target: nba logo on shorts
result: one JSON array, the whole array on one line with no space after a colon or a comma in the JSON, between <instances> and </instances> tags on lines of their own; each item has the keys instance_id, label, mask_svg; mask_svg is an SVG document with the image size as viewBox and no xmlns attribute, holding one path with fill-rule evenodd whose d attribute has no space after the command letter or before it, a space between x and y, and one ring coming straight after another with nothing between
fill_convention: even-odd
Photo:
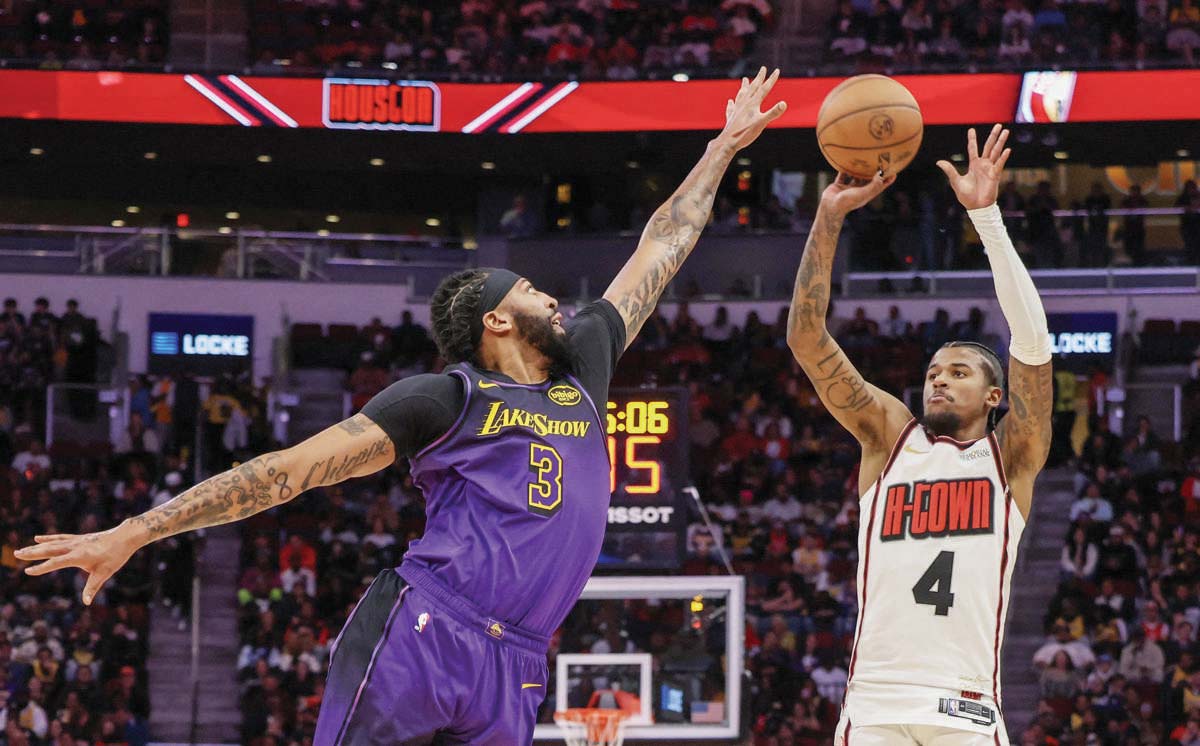
<instances>
[{"instance_id":1,"label":"nba logo on shorts","mask_svg":"<svg viewBox=\"0 0 1200 746\"><path fill-rule=\"evenodd\" d=\"M429 613L423 612L418 616L416 625L414 625L414 630L421 633L427 625L430 619Z\"/></svg>"}]
</instances>

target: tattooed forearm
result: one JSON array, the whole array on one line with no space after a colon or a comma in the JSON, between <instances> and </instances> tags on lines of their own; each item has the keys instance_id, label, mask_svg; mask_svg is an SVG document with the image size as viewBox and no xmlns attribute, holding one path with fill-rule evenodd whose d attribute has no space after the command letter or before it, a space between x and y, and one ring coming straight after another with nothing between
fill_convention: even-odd
<instances>
[{"instance_id":1,"label":"tattooed forearm","mask_svg":"<svg viewBox=\"0 0 1200 746\"><path fill-rule=\"evenodd\" d=\"M166 503L141 515L131 518L130 522L144 530L152 540L191 530L235 521L289 500L297 494L282 456L277 452L263 455L211 478L182 493Z\"/></svg>"},{"instance_id":2,"label":"tattooed forearm","mask_svg":"<svg viewBox=\"0 0 1200 746\"><path fill-rule=\"evenodd\" d=\"M797 274L793 297L788 316L788 339L794 346L823 331L828 304L832 270L832 263L844 217L819 209L806 243Z\"/></svg>"},{"instance_id":3,"label":"tattooed forearm","mask_svg":"<svg viewBox=\"0 0 1200 746\"><path fill-rule=\"evenodd\" d=\"M363 447L363 448L353 455L347 454L313 462L309 467L306 475L300 487L301 491L311 487L335 484L349 477L356 468L385 453L391 444L390 438L386 435Z\"/></svg>"},{"instance_id":4,"label":"tattooed forearm","mask_svg":"<svg viewBox=\"0 0 1200 746\"><path fill-rule=\"evenodd\" d=\"M1012 358L1009 367L1009 412L1001 422L997 432L1005 458L1006 468L1012 476L1035 473L1042 468L1049 453L1052 433L1051 415L1053 406L1052 364L1048 363L1037 366L1028 365Z\"/></svg>"},{"instance_id":5,"label":"tattooed forearm","mask_svg":"<svg viewBox=\"0 0 1200 746\"><path fill-rule=\"evenodd\" d=\"M656 211L645 228L637 249L614 280L604 297L612 302L625 321L627 342L631 342L652 312L663 292L693 249L710 216L717 188L735 152L731 146L714 141L671 198Z\"/></svg>"}]
</instances>

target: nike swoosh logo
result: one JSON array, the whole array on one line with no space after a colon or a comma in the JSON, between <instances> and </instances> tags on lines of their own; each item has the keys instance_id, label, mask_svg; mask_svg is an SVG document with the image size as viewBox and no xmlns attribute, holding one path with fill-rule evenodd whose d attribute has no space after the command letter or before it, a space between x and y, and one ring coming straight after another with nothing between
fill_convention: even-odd
<instances>
[{"instance_id":1,"label":"nike swoosh logo","mask_svg":"<svg viewBox=\"0 0 1200 746\"><path fill-rule=\"evenodd\" d=\"M907 452L919 455L925 455L931 452L929 451L923 451L915 449L910 445L906 445L903 450Z\"/></svg>"},{"instance_id":2,"label":"nike swoosh logo","mask_svg":"<svg viewBox=\"0 0 1200 746\"><path fill-rule=\"evenodd\" d=\"M496 383L490 383L482 380L478 382L479 389L485 389L497 387L500 385Z\"/></svg>"},{"instance_id":3,"label":"nike swoosh logo","mask_svg":"<svg viewBox=\"0 0 1200 746\"><path fill-rule=\"evenodd\" d=\"M521 687L523 691L525 689L541 687L541 684L533 683L523 683Z\"/></svg>"}]
</instances>

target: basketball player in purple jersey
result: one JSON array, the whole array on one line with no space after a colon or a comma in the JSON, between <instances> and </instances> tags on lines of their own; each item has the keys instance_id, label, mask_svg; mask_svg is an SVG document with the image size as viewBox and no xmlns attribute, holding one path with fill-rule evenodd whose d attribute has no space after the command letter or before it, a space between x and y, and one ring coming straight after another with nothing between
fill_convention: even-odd
<instances>
[{"instance_id":1,"label":"basketball player in purple jersey","mask_svg":"<svg viewBox=\"0 0 1200 746\"><path fill-rule=\"evenodd\" d=\"M153 510L96 534L39 536L19 559L43 561L26 569L33 576L75 566L89 575L82 596L86 604L140 546L181 532L236 521L288 501L305 490L375 473L405 456L426 499L427 523L423 537L412 542L399 568L381 573L358 603L332 647L327 683L314 741L315 746L386 746L430 743L511 746L531 743L536 712L546 693L548 640L580 595L599 555L610 500L603 409L616 361L643 324L708 222L715 192L732 158L787 109L782 101L763 113L759 108L780 75L761 69L726 105L726 125L675 193L650 219L637 248L603 296L565 325L556 300L525 279L503 269L463 270L443 280L431 302L433 332L448 369L399 381L370 401L360 413L291 448L263 455L203 482Z\"/></svg>"}]
</instances>

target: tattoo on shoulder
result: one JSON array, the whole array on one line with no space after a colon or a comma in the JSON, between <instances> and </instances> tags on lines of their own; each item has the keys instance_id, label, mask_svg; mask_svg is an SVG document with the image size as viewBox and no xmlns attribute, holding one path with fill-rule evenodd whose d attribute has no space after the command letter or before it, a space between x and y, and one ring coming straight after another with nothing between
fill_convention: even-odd
<instances>
[{"instance_id":1,"label":"tattoo on shoulder","mask_svg":"<svg viewBox=\"0 0 1200 746\"><path fill-rule=\"evenodd\" d=\"M371 424L370 419L360 413L348 419L338 423L338 427L342 429L353 436L363 435Z\"/></svg>"}]
</instances>

